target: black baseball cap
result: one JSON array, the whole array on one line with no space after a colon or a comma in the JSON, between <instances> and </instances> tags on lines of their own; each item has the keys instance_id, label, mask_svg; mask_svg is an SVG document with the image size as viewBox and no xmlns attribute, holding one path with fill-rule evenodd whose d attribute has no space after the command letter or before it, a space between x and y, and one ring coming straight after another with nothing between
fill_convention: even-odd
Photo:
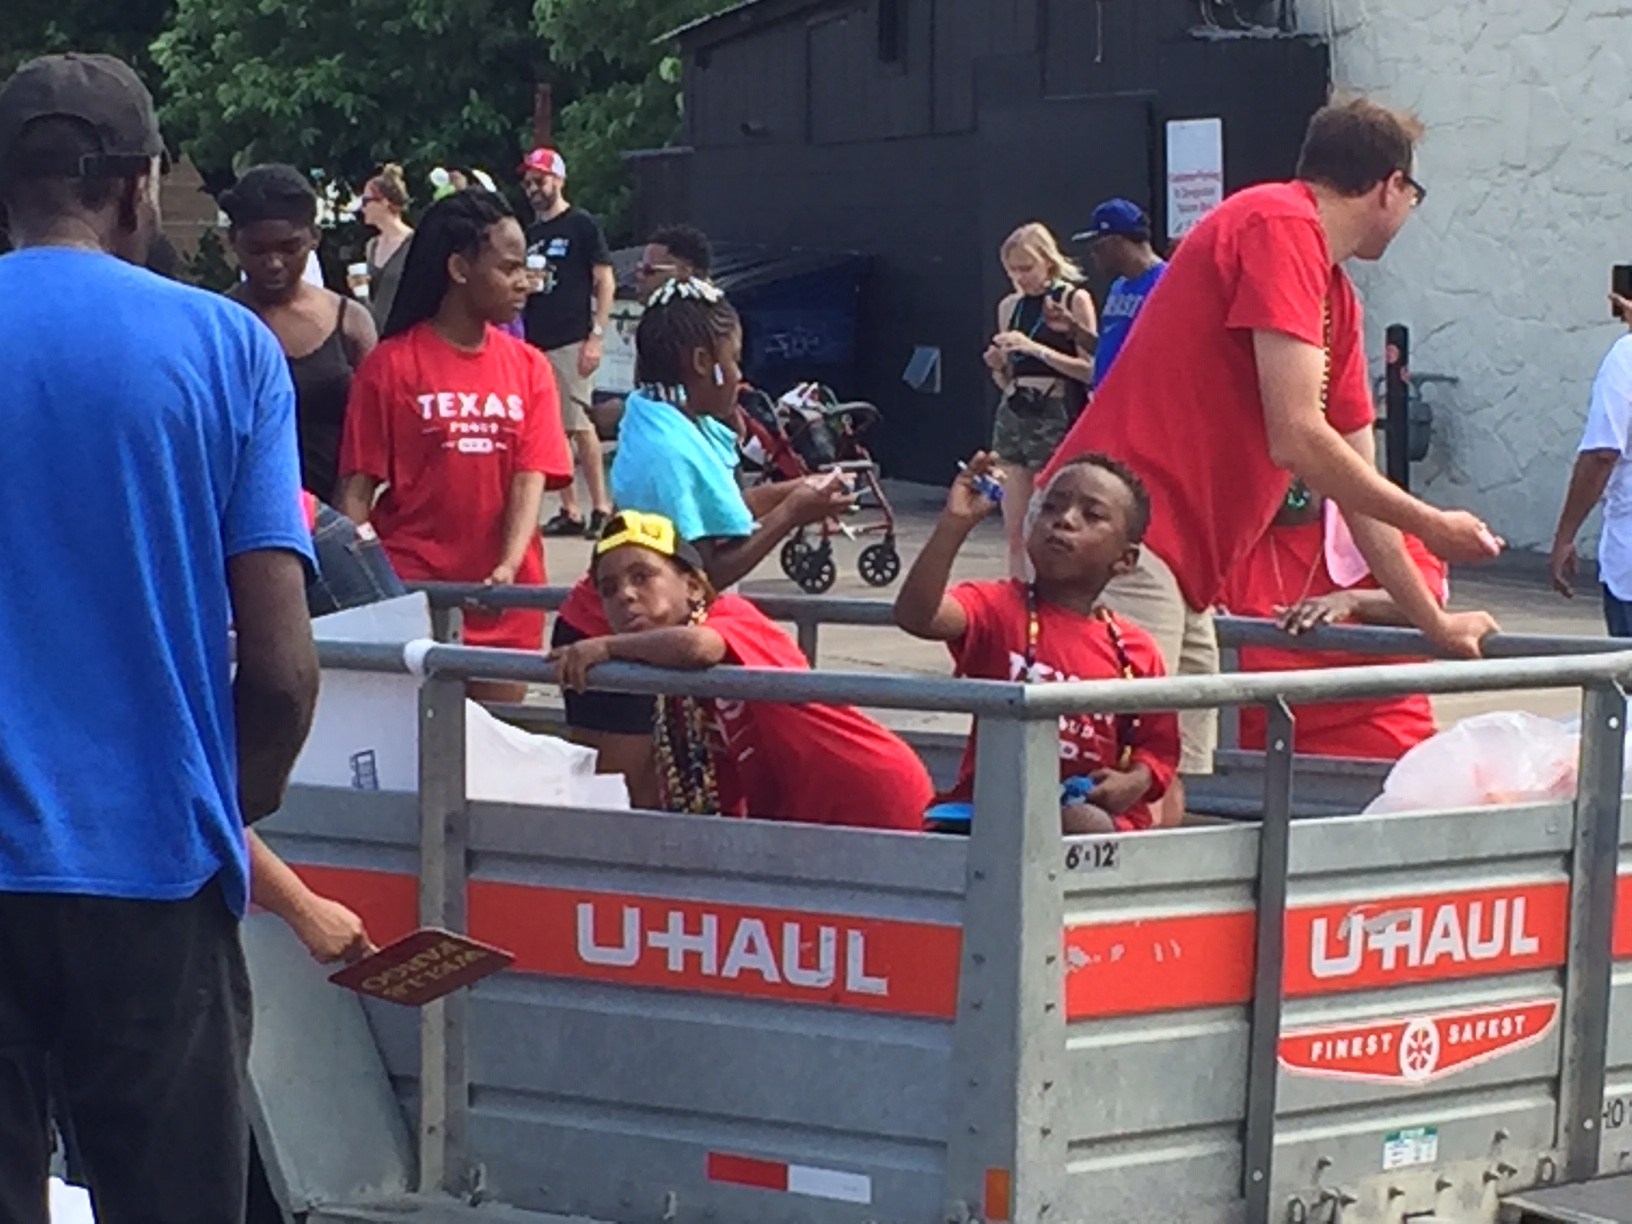
<instances>
[{"instance_id":1,"label":"black baseball cap","mask_svg":"<svg viewBox=\"0 0 1632 1224\"><path fill-rule=\"evenodd\" d=\"M109 55L70 53L38 57L22 65L0 88L0 172L43 177L87 178L116 177L146 172L152 158L167 156L150 92L127 64ZM39 150L22 163L17 145L32 122L49 118L77 120L89 127L100 147L97 153L83 156Z\"/></svg>"}]
</instances>

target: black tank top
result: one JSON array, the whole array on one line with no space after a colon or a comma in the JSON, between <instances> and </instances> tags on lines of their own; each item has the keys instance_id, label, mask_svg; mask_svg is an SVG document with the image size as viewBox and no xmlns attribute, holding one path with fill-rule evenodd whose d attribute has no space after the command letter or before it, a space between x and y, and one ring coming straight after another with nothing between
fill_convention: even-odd
<instances>
[{"instance_id":1,"label":"black tank top","mask_svg":"<svg viewBox=\"0 0 1632 1224\"><path fill-rule=\"evenodd\" d=\"M1047 325L1043 313L1044 302L1049 295L1059 291L1055 288L1047 294L1021 297L1016 303L1010 318L1010 330L1019 331L1032 338L1045 347L1072 357L1078 356L1076 347L1070 335L1053 329ZM1065 377L1040 358L1028 355L1010 355L1011 373L1016 377L1061 378ZM1059 299L1063 305L1078 290L1072 286Z\"/></svg>"},{"instance_id":2,"label":"black tank top","mask_svg":"<svg viewBox=\"0 0 1632 1224\"><path fill-rule=\"evenodd\" d=\"M325 502L333 498L338 476L338 456L346 406L354 369L343 335L343 322L347 307L344 299L340 299L338 316L333 331L316 350L297 358L287 358L295 391L302 487Z\"/></svg>"}]
</instances>

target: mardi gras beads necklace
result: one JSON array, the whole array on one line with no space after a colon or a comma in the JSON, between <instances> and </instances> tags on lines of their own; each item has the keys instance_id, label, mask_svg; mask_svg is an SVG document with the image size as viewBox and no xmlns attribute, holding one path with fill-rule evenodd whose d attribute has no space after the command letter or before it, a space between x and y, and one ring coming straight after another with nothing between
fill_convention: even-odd
<instances>
[{"instance_id":1,"label":"mardi gras beads necklace","mask_svg":"<svg viewBox=\"0 0 1632 1224\"><path fill-rule=\"evenodd\" d=\"M702 700L690 696L660 698L654 724L654 741L666 810L692 814L717 814L720 810L717 773L709 741L709 715ZM689 624L702 625L706 619L706 609L699 607L692 611Z\"/></svg>"}]
</instances>

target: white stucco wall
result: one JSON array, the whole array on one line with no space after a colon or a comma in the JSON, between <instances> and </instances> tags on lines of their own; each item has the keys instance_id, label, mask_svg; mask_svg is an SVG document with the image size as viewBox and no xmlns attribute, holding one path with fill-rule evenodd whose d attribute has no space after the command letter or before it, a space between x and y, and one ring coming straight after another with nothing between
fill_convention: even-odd
<instances>
[{"instance_id":1,"label":"white stucco wall","mask_svg":"<svg viewBox=\"0 0 1632 1224\"><path fill-rule=\"evenodd\" d=\"M1304 0L1299 14L1306 29L1333 37L1335 83L1414 110L1428 126L1416 175L1430 190L1426 201L1378 265L1350 264L1368 313L1368 351L1380 371L1383 326L1400 321L1412 328L1412 369L1458 375L1459 387L1437 389L1433 451L1414 471L1415 489L1440 505L1464 505L1482 515L1517 547L1549 543L1597 364L1623 329L1608 318L1607 294L1611 264L1632 262L1632 0L1329 0Z\"/></svg>"}]
</instances>

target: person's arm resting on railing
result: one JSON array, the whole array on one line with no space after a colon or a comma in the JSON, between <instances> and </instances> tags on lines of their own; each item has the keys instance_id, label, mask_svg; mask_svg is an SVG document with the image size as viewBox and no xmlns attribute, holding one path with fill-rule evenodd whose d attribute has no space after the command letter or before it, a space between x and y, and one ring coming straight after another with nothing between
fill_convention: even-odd
<instances>
[{"instance_id":1,"label":"person's arm resting on railing","mask_svg":"<svg viewBox=\"0 0 1632 1224\"><path fill-rule=\"evenodd\" d=\"M595 666L612 660L680 670L702 670L722 663L728 655L727 643L720 634L704 625L652 629L640 632L592 638L550 651L549 658L557 663L559 685L574 691L586 691L589 686L588 673Z\"/></svg>"},{"instance_id":2,"label":"person's arm resting on railing","mask_svg":"<svg viewBox=\"0 0 1632 1224\"><path fill-rule=\"evenodd\" d=\"M1344 516L1355 543L1376 581L1383 587L1397 613L1448 653L1461 657L1478 657L1482 640L1499 628L1495 620L1483 611L1447 613L1436 594L1430 590L1418 566L1406 550L1400 530L1375 518L1346 512ZM1377 475L1372 463L1375 449L1373 432L1369 426L1338 439L1356 462Z\"/></svg>"}]
</instances>

